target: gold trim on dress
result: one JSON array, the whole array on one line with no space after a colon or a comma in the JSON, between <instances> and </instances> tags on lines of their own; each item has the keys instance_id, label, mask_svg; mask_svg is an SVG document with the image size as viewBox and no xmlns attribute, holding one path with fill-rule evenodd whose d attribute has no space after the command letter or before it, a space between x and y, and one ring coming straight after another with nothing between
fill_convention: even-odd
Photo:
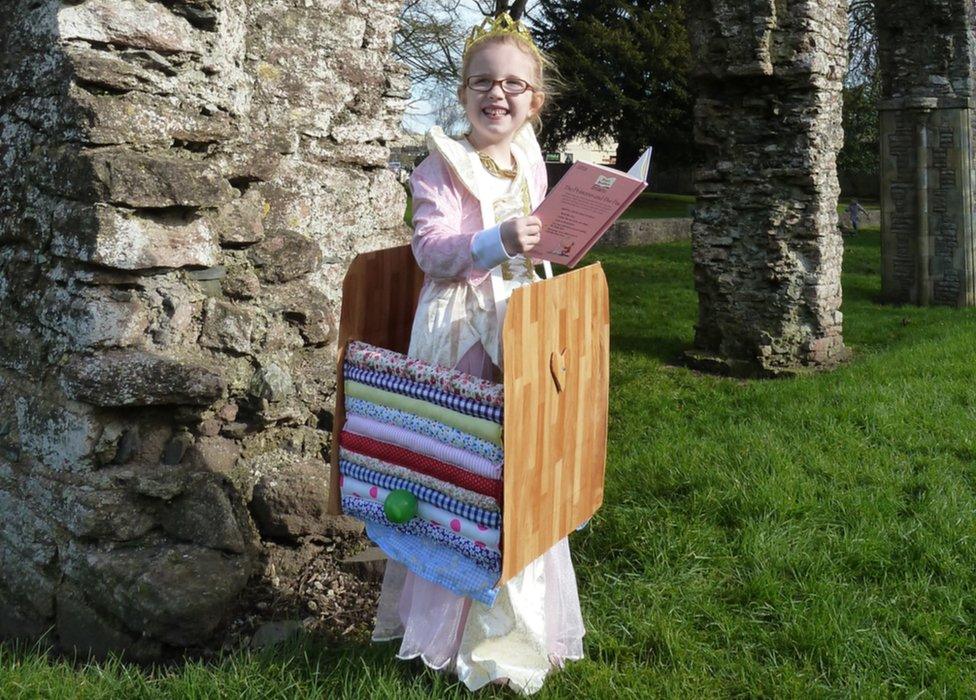
<instances>
[{"instance_id":1,"label":"gold trim on dress","mask_svg":"<svg viewBox=\"0 0 976 700\"><path fill-rule=\"evenodd\" d=\"M489 155L480 151L477 151L480 161L488 173L497 177L514 180L519 175L519 167L518 160L513 157L514 167L507 169L503 168Z\"/></svg>"}]
</instances>

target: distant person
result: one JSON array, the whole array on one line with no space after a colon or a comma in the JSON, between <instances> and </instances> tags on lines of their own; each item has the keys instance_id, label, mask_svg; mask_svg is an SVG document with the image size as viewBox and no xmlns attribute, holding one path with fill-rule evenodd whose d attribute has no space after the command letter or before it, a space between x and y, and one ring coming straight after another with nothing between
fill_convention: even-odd
<instances>
[{"instance_id":1,"label":"distant person","mask_svg":"<svg viewBox=\"0 0 976 700\"><path fill-rule=\"evenodd\" d=\"M868 217L868 211L861 205L859 203L857 199L853 199L847 209L847 214L848 214L853 234L859 233L859 222L861 213Z\"/></svg>"}]
</instances>

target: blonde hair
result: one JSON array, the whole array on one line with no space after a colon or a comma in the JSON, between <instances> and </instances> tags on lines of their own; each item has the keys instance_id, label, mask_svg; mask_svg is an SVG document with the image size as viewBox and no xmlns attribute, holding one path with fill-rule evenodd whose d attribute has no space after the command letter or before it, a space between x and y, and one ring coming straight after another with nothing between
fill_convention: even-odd
<instances>
[{"instance_id":1,"label":"blonde hair","mask_svg":"<svg viewBox=\"0 0 976 700\"><path fill-rule=\"evenodd\" d=\"M479 51L493 44L509 44L515 46L531 57L536 66L536 73L535 80L530 81L535 91L534 95L544 95L544 102L537 111L529 120L537 133L541 132L542 122L541 117L542 113L553 97L557 95L563 84L554 63L544 52L529 44L528 40L515 34L506 34L486 38L473 46L463 57L461 72L461 83L459 87L459 95L464 89L465 82L469 76L470 64L474 55Z\"/></svg>"}]
</instances>

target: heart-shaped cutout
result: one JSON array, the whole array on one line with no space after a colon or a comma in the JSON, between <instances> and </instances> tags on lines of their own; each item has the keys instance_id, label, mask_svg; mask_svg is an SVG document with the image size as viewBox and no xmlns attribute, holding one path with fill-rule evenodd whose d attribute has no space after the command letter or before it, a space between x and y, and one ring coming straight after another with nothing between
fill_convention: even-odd
<instances>
[{"instance_id":1,"label":"heart-shaped cutout","mask_svg":"<svg viewBox=\"0 0 976 700\"><path fill-rule=\"evenodd\" d=\"M567 349L563 349L559 354L552 352L550 356L550 369L557 393L561 393L565 389L568 368L567 355Z\"/></svg>"}]
</instances>

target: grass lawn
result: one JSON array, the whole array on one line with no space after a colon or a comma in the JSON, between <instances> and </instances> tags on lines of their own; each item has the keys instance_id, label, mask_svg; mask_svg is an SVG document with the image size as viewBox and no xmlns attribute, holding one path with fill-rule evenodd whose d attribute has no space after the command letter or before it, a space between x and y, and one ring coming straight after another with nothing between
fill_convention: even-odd
<instances>
[{"instance_id":1,"label":"grass lawn","mask_svg":"<svg viewBox=\"0 0 976 700\"><path fill-rule=\"evenodd\" d=\"M837 372L792 380L745 382L695 374L675 362L691 341L696 311L688 243L598 252L610 280L612 313L610 439L606 501L589 528L571 537L587 634L585 660L552 677L538 698L775 696L779 697L915 696L925 691L937 696L972 697L976 692L976 458L976 312L879 306L879 236L876 230L848 240L845 267L845 336L857 359ZM273 654L239 653L209 667L194 663L152 676L118 663L74 669L22 652L0 652L0 697L109 697L390 698L472 697L446 677L393 659L394 645L339 644L307 640ZM511 696L493 689L486 696Z\"/></svg>"},{"instance_id":2,"label":"grass lawn","mask_svg":"<svg viewBox=\"0 0 976 700\"><path fill-rule=\"evenodd\" d=\"M691 216L691 211L695 203L695 197L691 196L647 192L643 192L638 198L624 213L621 218L626 219L648 219L683 218Z\"/></svg>"}]
</instances>

